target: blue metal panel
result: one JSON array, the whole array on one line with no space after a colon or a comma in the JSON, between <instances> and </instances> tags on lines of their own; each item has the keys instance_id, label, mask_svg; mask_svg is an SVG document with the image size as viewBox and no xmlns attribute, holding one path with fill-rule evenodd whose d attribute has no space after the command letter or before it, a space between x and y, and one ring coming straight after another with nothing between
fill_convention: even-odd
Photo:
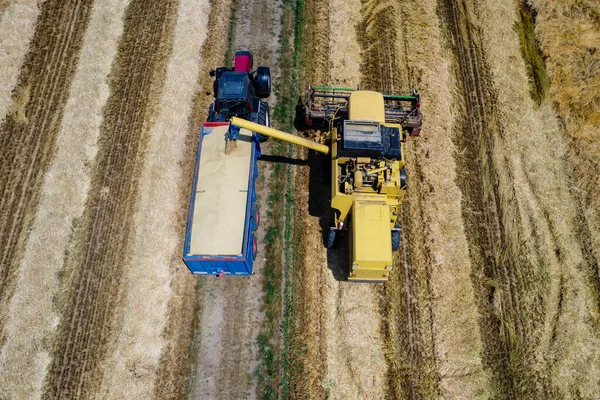
<instances>
[{"instance_id":1,"label":"blue metal panel","mask_svg":"<svg viewBox=\"0 0 600 400\"><path fill-rule=\"evenodd\" d=\"M186 229L186 233L184 247L184 257L189 254L190 248L193 214L194 215L195 200L197 188L198 171L200 162L200 158L202 147L203 138L206 133L204 123L201 129L198 147L197 151L195 169L191 195Z\"/></svg>"}]
</instances>

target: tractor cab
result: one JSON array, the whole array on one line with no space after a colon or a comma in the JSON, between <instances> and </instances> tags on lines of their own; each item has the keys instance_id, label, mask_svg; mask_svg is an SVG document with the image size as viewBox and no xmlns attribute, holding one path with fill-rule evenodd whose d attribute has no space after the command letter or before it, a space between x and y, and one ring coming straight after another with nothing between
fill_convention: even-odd
<instances>
[{"instance_id":1,"label":"tractor cab","mask_svg":"<svg viewBox=\"0 0 600 400\"><path fill-rule=\"evenodd\" d=\"M214 77L214 88L215 102L210 106L209 117L219 121L228 119L233 116L238 116L250 120L254 119L262 121L269 118L263 115L260 119L258 115L252 117L254 113L261 113L261 108L266 110L269 106L260 100L270 97L271 90L270 71L268 67L259 66L256 70L253 70L253 58L251 53L247 51L238 51L235 56L234 67L220 67L210 71L210 75Z\"/></svg>"},{"instance_id":2,"label":"tractor cab","mask_svg":"<svg viewBox=\"0 0 600 400\"><path fill-rule=\"evenodd\" d=\"M241 116L249 114L252 110L250 99L255 98L254 88L247 72L241 72L229 71L222 74L218 87L216 100L219 112L227 116Z\"/></svg>"}]
</instances>

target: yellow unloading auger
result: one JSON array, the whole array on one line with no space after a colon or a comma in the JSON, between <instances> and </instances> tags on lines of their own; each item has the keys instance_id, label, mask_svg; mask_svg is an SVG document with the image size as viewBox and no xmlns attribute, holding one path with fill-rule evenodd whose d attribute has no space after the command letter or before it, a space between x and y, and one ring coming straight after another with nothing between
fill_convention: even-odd
<instances>
[{"instance_id":1,"label":"yellow unloading auger","mask_svg":"<svg viewBox=\"0 0 600 400\"><path fill-rule=\"evenodd\" d=\"M236 117L232 117L229 122L233 125L268 136L306 147L325 154L329 154L329 147L325 145L297 136L272 128L256 123Z\"/></svg>"},{"instance_id":2,"label":"yellow unloading auger","mask_svg":"<svg viewBox=\"0 0 600 400\"><path fill-rule=\"evenodd\" d=\"M312 141L236 117L231 118L230 124L268 136L300 145L331 156L332 179L331 196L331 207L336 211L333 223L326 233L326 244L328 248L333 247L339 230L347 230L349 234L349 270L348 277L349 281L386 282L392 267L392 252L398 250L400 243L399 211L406 191L406 179L403 143L408 136L418 136L422 123L418 93L414 92L409 95L383 95L378 92L309 86L305 112L307 124L313 126L318 124L328 126L329 146Z\"/></svg>"}]
</instances>

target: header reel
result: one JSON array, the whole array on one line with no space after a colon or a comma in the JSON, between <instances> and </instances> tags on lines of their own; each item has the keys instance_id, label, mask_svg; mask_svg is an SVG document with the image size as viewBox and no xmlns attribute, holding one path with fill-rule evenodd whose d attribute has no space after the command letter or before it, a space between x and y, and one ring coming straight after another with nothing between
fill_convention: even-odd
<instances>
[{"instance_id":1,"label":"header reel","mask_svg":"<svg viewBox=\"0 0 600 400\"><path fill-rule=\"evenodd\" d=\"M342 121L348 119L349 103L350 94L359 89L347 88L340 88L321 86L313 86L309 84L307 92L307 99L304 107L305 117L305 123L310 127L317 126L325 122L333 122L330 120L340 118ZM420 96L415 89L409 94L402 94L398 93L388 94L383 94L385 110L385 123L391 123L400 124L407 133L411 136L419 136L422 125L423 116L420 110Z\"/></svg>"}]
</instances>

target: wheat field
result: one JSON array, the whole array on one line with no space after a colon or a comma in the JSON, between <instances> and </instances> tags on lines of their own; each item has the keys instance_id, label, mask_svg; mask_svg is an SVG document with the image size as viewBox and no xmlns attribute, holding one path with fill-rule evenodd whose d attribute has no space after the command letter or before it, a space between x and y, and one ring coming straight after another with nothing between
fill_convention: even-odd
<instances>
[{"instance_id":1,"label":"wheat field","mask_svg":"<svg viewBox=\"0 0 600 400\"><path fill-rule=\"evenodd\" d=\"M182 399L227 398L338 399L595 399L600 391L600 4L592 0L471 0L275 0L200 1L182 0L9 0L0 2L0 399ZM362 88L383 92L418 89L425 118L422 135L405 143L409 191L402 207L402 240L389 281L384 286L345 282L347 259L345 241L328 251L321 233L329 218L328 158L271 140L262 146L257 192L262 216L255 276L240 278L194 278L180 260L200 127L213 96L210 69L232 63L235 50L251 50L255 64L271 67L274 93L269 99L273 125L307 137L318 137L317 131L295 131L295 119L308 84Z\"/></svg>"}]
</instances>

